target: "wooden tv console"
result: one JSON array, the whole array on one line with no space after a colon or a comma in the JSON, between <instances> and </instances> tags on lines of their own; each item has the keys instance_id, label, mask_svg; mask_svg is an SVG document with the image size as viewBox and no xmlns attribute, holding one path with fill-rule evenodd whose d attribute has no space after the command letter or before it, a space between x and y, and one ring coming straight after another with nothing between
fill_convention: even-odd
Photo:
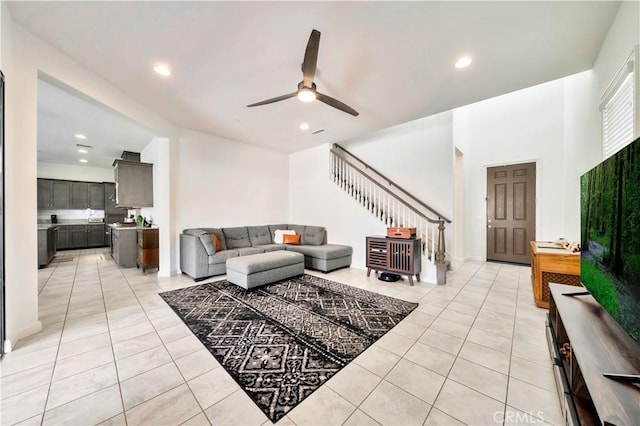
<instances>
[{"instance_id":1,"label":"wooden tv console","mask_svg":"<svg viewBox=\"0 0 640 426\"><path fill-rule=\"evenodd\" d=\"M636 425L640 420L640 385L606 378L603 373L611 373L635 375L640 374L640 347L584 288L558 284L550 284L550 299L547 326L547 338L562 410L567 425L590 425L594 424L627 425ZM560 349L566 344L570 345L570 354L567 358L560 354Z\"/></svg>"}]
</instances>

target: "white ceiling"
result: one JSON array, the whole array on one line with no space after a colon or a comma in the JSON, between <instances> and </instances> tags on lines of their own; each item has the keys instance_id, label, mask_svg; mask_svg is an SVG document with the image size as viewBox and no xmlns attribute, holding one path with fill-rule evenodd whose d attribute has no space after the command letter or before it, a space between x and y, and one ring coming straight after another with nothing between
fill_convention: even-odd
<instances>
[{"instance_id":1,"label":"white ceiling","mask_svg":"<svg viewBox=\"0 0 640 426\"><path fill-rule=\"evenodd\" d=\"M320 144L358 137L377 130L582 71L591 68L620 3L607 1L565 2L472 2L8 2L13 20L100 75L144 105L181 127L190 128L290 153ZM309 34L315 27L321 34L316 81L319 91L345 102L361 113L356 118L318 102L304 104L295 99L249 109L245 105L294 91L301 78L300 66ZM154 74L151 67L158 61L168 61L174 74L164 79ZM454 61L462 54L472 55L474 61L468 69L454 70ZM306 134L297 128L303 120L311 124ZM316 129L324 129L323 134L310 135Z\"/></svg>"},{"instance_id":2,"label":"white ceiling","mask_svg":"<svg viewBox=\"0 0 640 426\"><path fill-rule=\"evenodd\" d=\"M111 167L114 159L120 158L123 151L140 152L154 137L153 131L69 88L42 75L38 81L38 126L37 131L38 161L42 161L93 167ZM87 154L79 154L77 144L89 145ZM75 134L83 134L88 138L84 140L75 138ZM80 158L86 159L88 163L79 163Z\"/></svg>"}]
</instances>

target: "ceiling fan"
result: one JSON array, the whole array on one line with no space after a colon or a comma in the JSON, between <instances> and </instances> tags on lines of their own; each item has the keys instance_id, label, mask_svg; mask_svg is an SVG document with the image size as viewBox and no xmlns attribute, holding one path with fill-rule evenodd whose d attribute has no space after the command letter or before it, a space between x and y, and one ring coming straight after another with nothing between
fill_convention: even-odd
<instances>
[{"instance_id":1,"label":"ceiling fan","mask_svg":"<svg viewBox=\"0 0 640 426\"><path fill-rule=\"evenodd\" d=\"M302 66L303 80L298 85L298 90L288 94L247 105L249 107L264 105L288 99L297 96L302 102L310 102L316 99L328 105L354 116L360 115L356 110L336 99L321 93L316 90L316 85L313 80L316 72L317 58L318 54L320 37L321 33L317 30L313 29L308 41Z\"/></svg>"}]
</instances>

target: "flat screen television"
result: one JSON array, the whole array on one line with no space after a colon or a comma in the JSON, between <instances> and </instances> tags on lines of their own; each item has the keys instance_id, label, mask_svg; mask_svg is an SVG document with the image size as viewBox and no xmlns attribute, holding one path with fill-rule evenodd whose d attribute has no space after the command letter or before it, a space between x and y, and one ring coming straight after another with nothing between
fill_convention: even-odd
<instances>
[{"instance_id":1,"label":"flat screen television","mask_svg":"<svg viewBox=\"0 0 640 426\"><path fill-rule=\"evenodd\" d=\"M639 138L583 175L581 179L581 279L586 288L636 342L640 342L640 138Z\"/></svg>"}]
</instances>

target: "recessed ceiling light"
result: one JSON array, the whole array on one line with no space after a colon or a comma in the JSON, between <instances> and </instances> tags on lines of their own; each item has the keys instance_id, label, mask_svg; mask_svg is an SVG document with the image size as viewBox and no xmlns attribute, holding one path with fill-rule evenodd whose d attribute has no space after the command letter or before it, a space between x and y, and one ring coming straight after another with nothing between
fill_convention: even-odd
<instances>
[{"instance_id":1,"label":"recessed ceiling light","mask_svg":"<svg viewBox=\"0 0 640 426\"><path fill-rule=\"evenodd\" d=\"M87 139L86 135L82 134L78 134L80 133L73 135L78 139L85 140Z\"/></svg>"},{"instance_id":2,"label":"recessed ceiling light","mask_svg":"<svg viewBox=\"0 0 640 426\"><path fill-rule=\"evenodd\" d=\"M79 162L83 163L87 163L89 161L85 159L79 159Z\"/></svg>"},{"instance_id":3,"label":"recessed ceiling light","mask_svg":"<svg viewBox=\"0 0 640 426\"><path fill-rule=\"evenodd\" d=\"M171 72L168 66L168 65L159 63L154 66L154 71L159 74L163 76L170 76Z\"/></svg>"},{"instance_id":4,"label":"recessed ceiling light","mask_svg":"<svg viewBox=\"0 0 640 426\"><path fill-rule=\"evenodd\" d=\"M455 66L457 68L464 68L468 66L472 63L472 59L468 56L462 56L456 61Z\"/></svg>"},{"instance_id":5,"label":"recessed ceiling light","mask_svg":"<svg viewBox=\"0 0 640 426\"><path fill-rule=\"evenodd\" d=\"M78 152L83 154L87 154L88 152L89 151L83 148L82 149L78 149Z\"/></svg>"},{"instance_id":6,"label":"recessed ceiling light","mask_svg":"<svg viewBox=\"0 0 640 426\"><path fill-rule=\"evenodd\" d=\"M304 122L302 123L301 123L299 127L301 129L299 130L305 131L309 129L309 124L305 122Z\"/></svg>"}]
</instances>

